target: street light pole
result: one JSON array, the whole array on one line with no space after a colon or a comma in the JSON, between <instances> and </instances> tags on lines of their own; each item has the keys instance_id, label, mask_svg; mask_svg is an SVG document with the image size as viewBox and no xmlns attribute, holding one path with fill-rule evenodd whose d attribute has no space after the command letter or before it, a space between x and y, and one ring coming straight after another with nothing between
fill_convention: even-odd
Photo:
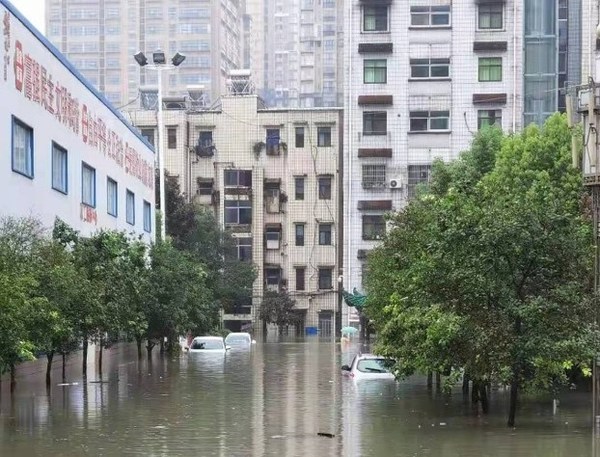
<instances>
[{"instance_id":1,"label":"street light pole","mask_svg":"<svg viewBox=\"0 0 600 457\"><path fill-rule=\"evenodd\" d=\"M153 64L148 65L148 60L142 51L135 54L134 58L140 66L157 71L158 92L157 121L158 134L157 139L159 179L159 201L160 209L162 214L160 231L161 239L165 241L166 235L166 217L165 172L165 159L163 139L164 135L163 101L162 72L176 68L185 60L186 56L178 52L172 57L170 64L166 62L165 54L160 49L152 53Z\"/></svg>"}]
</instances>

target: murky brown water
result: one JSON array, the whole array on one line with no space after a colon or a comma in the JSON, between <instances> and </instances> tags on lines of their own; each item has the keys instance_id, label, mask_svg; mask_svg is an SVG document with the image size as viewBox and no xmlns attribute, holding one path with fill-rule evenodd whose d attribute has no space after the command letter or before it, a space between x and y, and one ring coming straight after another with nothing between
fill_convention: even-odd
<instances>
[{"instance_id":1,"label":"murky brown water","mask_svg":"<svg viewBox=\"0 0 600 457\"><path fill-rule=\"evenodd\" d=\"M355 456L516 457L593 456L588 394L577 392L563 396L561 406L554 416L550 402L528 402L520 412L518 429L510 430L505 427L505 392L494 392L489 416L477 418L463 402L459 390L451 398L429 393L423 379L412 379L401 383L355 382L340 375L339 367L350 360L358 348L354 347L342 353L339 345L314 341L302 343L261 343L248 352L232 351L226 355L185 354L172 360L155 357L149 365L146 359L138 365L133 346L122 346L111 349L105 358L104 383L81 383L79 359L71 358L67 378L78 385L58 386L60 371L55 371L55 381L49 397L44 386L43 364L31 364L21 372L41 370L39 374L21 378L13 399L9 395L7 382L3 383L0 401L0 456L276 456ZM335 433L335 438L318 437L317 432ZM90 381L96 380L90 359Z\"/></svg>"}]
</instances>

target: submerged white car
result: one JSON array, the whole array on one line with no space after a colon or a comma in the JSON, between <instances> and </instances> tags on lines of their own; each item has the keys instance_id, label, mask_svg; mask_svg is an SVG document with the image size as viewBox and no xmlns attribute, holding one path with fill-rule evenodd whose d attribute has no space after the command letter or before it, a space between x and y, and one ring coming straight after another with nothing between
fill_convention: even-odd
<instances>
[{"instance_id":1,"label":"submerged white car","mask_svg":"<svg viewBox=\"0 0 600 457\"><path fill-rule=\"evenodd\" d=\"M391 368L394 362L392 360L372 354L357 354L352 361L350 365L343 365L342 368L343 373L356 380L375 380L379 379L388 380L395 380L395 375L391 372Z\"/></svg>"},{"instance_id":2,"label":"submerged white car","mask_svg":"<svg viewBox=\"0 0 600 457\"><path fill-rule=\"evenodd\" d=\"M188 349L190 353L195 352L220 352L225 353L229 348L225 343L223 338L218 336L205 336L201 337L195 337L192 341Z\"/></svg>"},{"instance_id":3,"label":"submerged white car","mask_svg":"<svg viewBox=\"0 0 600 457\"><path fill-rule=\"evenodd\" d=\"M249 348L257 342L251 339L251 334L244 332L232 332L227 335L225 339L225 344L231 347L238 348Z\"/></svg>"}]
</instances>

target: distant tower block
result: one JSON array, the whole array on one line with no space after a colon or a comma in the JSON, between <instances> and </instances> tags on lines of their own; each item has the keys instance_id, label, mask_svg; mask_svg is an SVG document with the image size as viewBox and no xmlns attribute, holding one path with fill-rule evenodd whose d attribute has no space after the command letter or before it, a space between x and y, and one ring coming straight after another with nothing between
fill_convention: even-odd
<instances>
[{"instance_id":1,"label":"distant tower block","mask_svg":"<svg viewBox=\"0 0 600 457\"><path fill-rule=\"evenodd\" d=\"M229 77L227 81L227 87L229 95L250 95L254 93L254 86L251 80L251 70L247 69L241 69L237 70L229 70Z\"/></svg>"}]
</instances>

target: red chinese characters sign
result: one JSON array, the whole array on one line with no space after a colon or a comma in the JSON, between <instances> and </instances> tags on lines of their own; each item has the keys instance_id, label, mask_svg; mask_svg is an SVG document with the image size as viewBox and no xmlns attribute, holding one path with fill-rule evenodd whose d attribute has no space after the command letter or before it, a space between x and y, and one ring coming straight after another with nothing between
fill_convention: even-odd
<instances>
[{"instance_id":1,"label":"red chinese characters sign","mask_svg":"<svg viewBox=\"0 0 600 457\"><path fill-rule=\"evenodd\" d=\"M81 137L82 141L113 161L127 173L140 181L150 189L154 189L154 171L153 164L144 159L134 146L123 140L118 133L108 128L104 120L99 116L95 115L85 103L81 103L69 90L58 81L54 80L52 74L29 54L24 51L22 43L16 39L13 61L15 89L23 94L26 99L40 106L60 123L77 135Z\"/></svg>"}]
</instances>

